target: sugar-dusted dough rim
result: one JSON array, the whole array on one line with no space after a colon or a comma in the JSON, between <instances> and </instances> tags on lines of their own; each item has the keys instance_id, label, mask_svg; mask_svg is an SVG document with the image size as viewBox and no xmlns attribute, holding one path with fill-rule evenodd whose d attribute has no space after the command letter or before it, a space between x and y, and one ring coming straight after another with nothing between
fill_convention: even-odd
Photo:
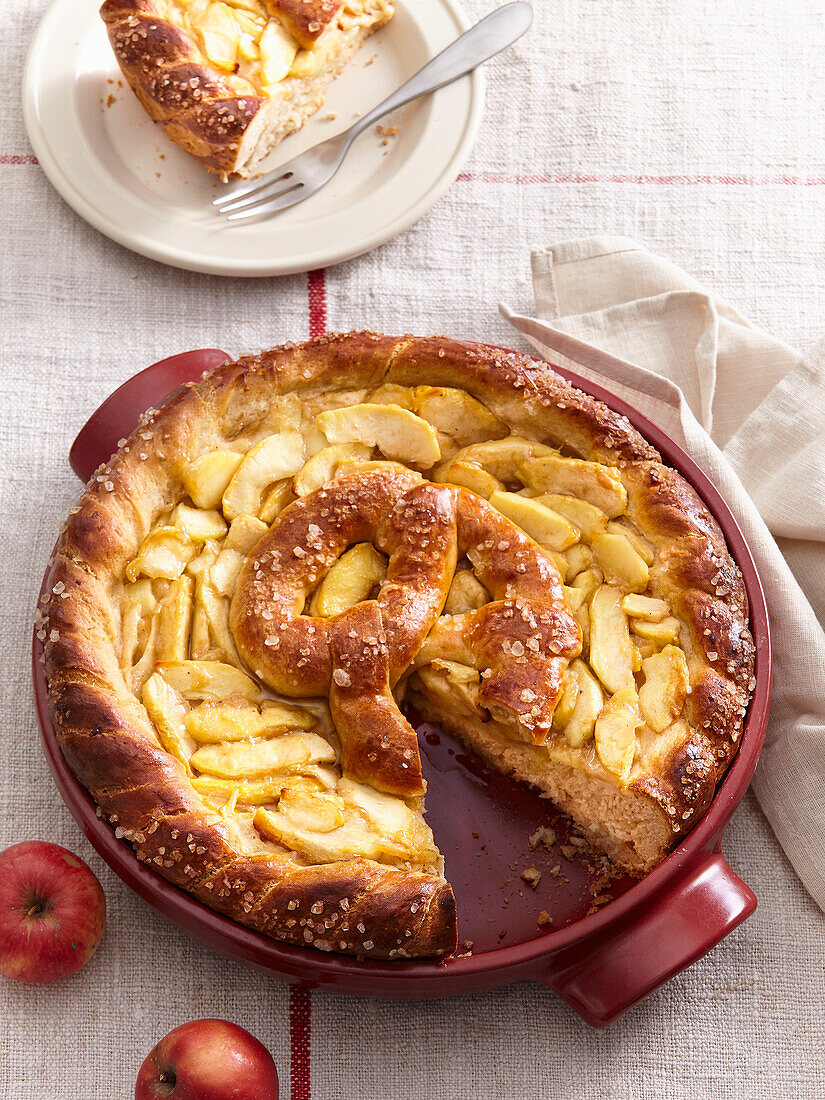
<instances>
[{"instance_id":1,"label":"sugar-dusted dough rim","mask_svg":"<svg viewBox=\"0 0 825 1100\"><path fill-rule=\"evenodd\" d=\"M58 545L44 609L46 671L50 709L59 742L73 771L94 797L105 817L133 844L140 859L214 909L281 941L376 957L413 957L450 952L456 944L455 905L450 886L437 875L399 870L365 860L299 869L276 856L239 853L223 821L193 790L179 764L160 747L147 714L125 685L115 652L117 629L109 587L119 578L158 514L184 495L179 474L185 461L230 439L251 435L264 420L271 395L293 391L304 398L390 382L406 385L459 385L487 405L516 432L619 469L629 494L628 514L658 553L656 584L689 629L693 689L683 714L694 729L689 741L660 762L658 773L637 777L630 790L659 810L673 840L688 831L706 807L736 751L753 679L753 650L744 585L715 520L690 485L660 457L626 419L563 380L549 366L519 354L439 337L423 338L351 333L274 349L230 363L172 393L157 410L151 410L115 456L95 474L70 518Z\"/></svg>"},{"instance_id":2,"label":"sugar-dusted dough rim","mask_svg":"<svg viewBox=\"0 0 825 1100\"><path fill-rule=\"evenodd\" d=\"M105 22L111 46L124 77L149 117L162 126L168 138L199 161L206 169L225 178L252 175L258 163L283 138L299 129L310 115L322 105L327 84L339 74L366 37L387 20L378 19L360 30L340 53L316 77L306 81L306 94L281 106L254 91L239 90L236 80L213 65L187 31L165 16L157 0L104 0L99 13ZM339 0L271 0L281 21L303 47L310 47L342 9ZM257 144L269 129L276 131L276 139L260 151Z\"/></svg>"}]
</instances>

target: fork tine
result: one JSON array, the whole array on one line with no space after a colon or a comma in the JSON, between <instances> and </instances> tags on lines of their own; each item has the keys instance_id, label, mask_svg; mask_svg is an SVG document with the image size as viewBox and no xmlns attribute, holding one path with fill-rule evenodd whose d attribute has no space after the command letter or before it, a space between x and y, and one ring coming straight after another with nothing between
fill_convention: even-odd
<instances>
[{"instance_id":1,"label":"fork tine","mask_svg":"<svg viewBox=\"0 0 825 1100\"><path fill-rule=\"evenodd\" d=\"M271 181L270 176L268 175L257 179L243 183L239 183L230 190L212 200L212 205L219 206L225 202L237 198L253 193L268 185Z\"/></svg>"},{"instance_id":2,"label":"fork tine","mask_svg":"<svg viewBox=\"0 0 825 1100\"><path fill-rule=\"evenodd\" d=\"M213 201L213 205L222 213L244 206L252 202L267 198L271 194L279 192L283 184L293 175L290 171L273 178L268 178L253 187L246 187L221 197Z\"/></svg>"},{"instance_id":3,"label":"fork tine","mask_svg":"<svg viewBox=\"0 0 825 1100\"><path fill-rule=\"evenodd\" d=\"M234 223L283 210L300 202L314 193L311 189L307 189L303 183L295 183L272 198L268 200L259 201L245 209L227 215L229 222Z\"/></svg>"}]
</instances>

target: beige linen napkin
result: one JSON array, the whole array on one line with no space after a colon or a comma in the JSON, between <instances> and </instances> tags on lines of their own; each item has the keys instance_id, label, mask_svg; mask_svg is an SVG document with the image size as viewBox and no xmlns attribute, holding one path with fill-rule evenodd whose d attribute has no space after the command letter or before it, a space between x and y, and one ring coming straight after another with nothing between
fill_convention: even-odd
<instances>
[{"instance_id":1,"label":"beige linen napkin","mask_svg":"<svg viewBox=\"0 0 825 1100\"><path fill-rule=\"evenodd\" d=\"M629 239L598 236L533 251L532 264L537 317L519 316L502 305L501 312L544 357L601 382L660 426L696 460L729 503L752 550L766 594L771 619L774 650L773 702L765 747L753 784L758 800L800 878L821 908L825 909L825 617L825 341L806 358L756 328L678 268ZM596 347L621 361L601 360L599 373L580 365Z\"/></svg>"}]
</instances>

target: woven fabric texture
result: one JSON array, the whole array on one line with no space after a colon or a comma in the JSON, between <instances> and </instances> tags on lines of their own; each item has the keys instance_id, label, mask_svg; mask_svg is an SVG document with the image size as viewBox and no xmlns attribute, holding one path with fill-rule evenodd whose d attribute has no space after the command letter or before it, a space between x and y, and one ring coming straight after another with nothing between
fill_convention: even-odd
<instances>
[{"instance_id":1,"label":"woven fabric texture","mask_svg":"<svg viewBox=\"0 0 825 1100\"><path fill-rule=\"evenodd\" d=\"M55 839L86 857L102 881L110 908L106 937L91 964L67 982L35 988L0 980L0 1095L29 1100L128 1098L144 1053L170 1028L192 1017L218 1015L248 1026L273 1051L291 1100L444 1096L452 1100L640 1098L766 1100L824 1096L825 924L750 794L725 835L728 860L760 898L755 916L705 958L603 1034L593 1033L547 990L528 984L450 1000L406 1003L301 993L213 956L149 909L96 858L56 794L38 744L29 673L30 624L42 570L58 529L79 488L65 461L72 438L99 400L141 367L182 349L220 346L232 355L329 329L437 332L528 348L495 309L501 298L520 314L533 314L530 247L598 233L630 236L685 270L766 332L801 351L822 335L825 295L822 219L825 118L818 100L825 22L819 0L750 0L738 5L640 0L536 0L537 25L520 44L488 67L487 104L481 137L461 178L429 214L405 234L368 255L323 274L252 282L185 273L140 258L105 239L73 214L52 189L32 156L16 101L26 47L45 8L43 0L0 4L0 54L10 95L0 121L3 263L0 273L0 442L5 563L2 576L3 765L0 769L0 847L28 838ZM493 0L464 0L469 14L483 15Z\"/></svg>"}]
</instances>

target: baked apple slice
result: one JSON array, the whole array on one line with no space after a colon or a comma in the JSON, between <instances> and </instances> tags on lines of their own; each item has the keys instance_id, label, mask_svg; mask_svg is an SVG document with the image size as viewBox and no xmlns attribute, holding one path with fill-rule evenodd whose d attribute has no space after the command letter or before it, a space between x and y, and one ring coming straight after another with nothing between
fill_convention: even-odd
<instances>
[{"instance_id":1,"label":"baked apple slice","mask_svg":"<svg viewBox=\"0 0 825 1100\"><path fill-rule=\"evenodd\" d=\"M294 476L301 468L304 462L304 444L301 434L295 429L290 428L263 439L250 449L229 482L222 498L222 509L224 516L230 520L243 513L255 516L260 510L264 491L270 484L284 478Z\"/></svg>"},{"instance_id":2,"label":"baked apple slice","mask_svg":"<svg viewBox=\"0 0 825 1100\"><path fill-rule=\"evenodd\" d=\"M420 469L428 469L439 461L441 454L436 431L427 421L398 405L365 403L358 405L328 410L319 414L315 421L330 444L359 443L377 447L386 458L397 460Z\"/></svg>"},{"instance_id":3,"label":"baked apple slice","mask_svg":"<svg viewBox=\"0 0 825 1100\"><path fill-rule=\"evenodd\" d=\"M590 663L605 688L612 693L629 688L635 689L634 666L636 662L634 649L630 636L627 618L621 608L622 590L609 585L601 585L593 594L590 604Z\"/></svg>"},{"instance_id":4,"label":"baked apple slice","mask_svg":"<svg viewBox=\"0 0 825 1100\"><path fill-rule=\"evenodd\" d=\"M259 779L272 773L309 764L320 763L332 763L336 758L335 752L329 743L319 735L309 732L291 733L265 740L252 742L235 742L205 745L198 749L190 759L191 765L198 771L222 778Z\"/></svg>"}]
</instances>

